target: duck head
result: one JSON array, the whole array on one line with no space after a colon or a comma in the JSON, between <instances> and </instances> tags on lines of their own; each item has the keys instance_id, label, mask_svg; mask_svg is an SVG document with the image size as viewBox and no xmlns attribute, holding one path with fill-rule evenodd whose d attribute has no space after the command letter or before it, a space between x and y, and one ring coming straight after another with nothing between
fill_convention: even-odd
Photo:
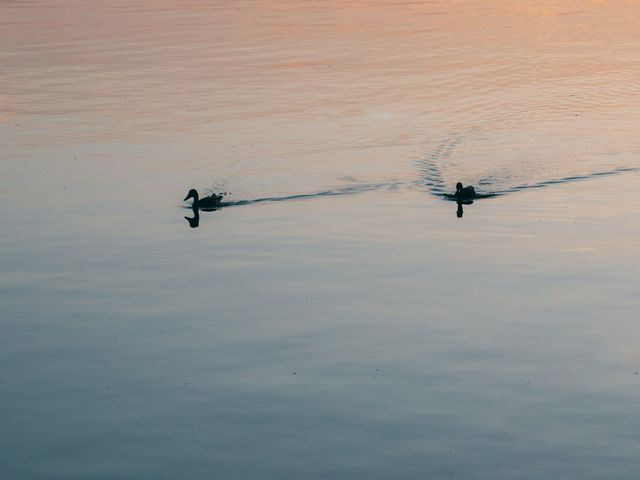
<instances>
[{"instance_id":1,"label":"duck head","mask_svg":"<svg viewBox=\"0 0 640 480\"><path fill-rule=\"evenodd\" d=\"M186 201L191 198L193 198L194 202L193 201L194 205L198 203L199 197L198 192L194 189L190 189L186 197L185 196L184 201Z\"/></svg>"},{"instance_id":2,"label":"duck head","mask_svg":"<svg viewBox=\"0 0 640 480\"><path fill-rule=\"evenodd\" d=\"M462 192L463 188L463 184L460 182L459 181L456 185L456 194L458 194Z\"/></svg>"}]
</instances>

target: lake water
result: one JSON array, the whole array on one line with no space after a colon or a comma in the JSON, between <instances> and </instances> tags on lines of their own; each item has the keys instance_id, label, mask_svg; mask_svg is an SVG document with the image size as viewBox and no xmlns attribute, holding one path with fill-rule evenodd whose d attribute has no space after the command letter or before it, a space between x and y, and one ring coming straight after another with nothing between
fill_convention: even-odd
<instances>
[{"instance_id":1,"label":"lake water","mask_svg":"<svg viewBox=\"0 0 640 480\"><path fill-rule=\"evenodd\" d=\"M640 154L640 3L631 0L453 1L240 1L2 0L0 6L0 477L10 479L211 479L426 479L636 479L640 473L640 335L639 314ZM198 228L191 228L182 199L190 187L208 193L224 191L231 206L200 214ZM474 184L481 194L495 195L462 208L442 197L459 181Z\"/></svg>"}]
</instances>

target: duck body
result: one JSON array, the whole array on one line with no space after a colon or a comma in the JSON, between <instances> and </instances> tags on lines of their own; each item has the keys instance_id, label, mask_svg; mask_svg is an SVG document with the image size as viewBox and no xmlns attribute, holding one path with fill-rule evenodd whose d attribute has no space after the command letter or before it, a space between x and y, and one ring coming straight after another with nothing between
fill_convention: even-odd
<instances>
[{"instance_id":1,"label":"duck body","mask_svg":"<svg viewBox=\"0 0 640 480\"><path fill-rule=\"evenodd\" d=\"M219 195L215 194L207 197L199 198L199 195L196 189L191 189L183 200L186 201L191 198L193 199L192 207L194 210L201 209L205 210L210 209L215 209L220 207L222 202L223 195Z\"/></svg>"},{"instance_id":2,"label":"duck body","mask_svg":"<svg viewBox=\"0 0 640 480\"><path fill-rule=\"evenodd\" d=\"M462 183L458 182L456 186L456 190L455 197L457 201L473 200L478 197L473 186L469 185L469 186L464 187Z\"/></svg>"}]
</instances>

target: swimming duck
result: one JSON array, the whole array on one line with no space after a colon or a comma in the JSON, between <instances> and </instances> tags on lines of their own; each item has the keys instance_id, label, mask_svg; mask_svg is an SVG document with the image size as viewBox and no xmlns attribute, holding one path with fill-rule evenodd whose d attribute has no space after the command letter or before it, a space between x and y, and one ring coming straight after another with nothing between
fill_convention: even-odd
<instances>
[{"instance_id":1,"label":"swimming duck","mask_svg":"<svg viewBox=\"0 0 640 480\"><path fill-rule=\"evenodd\" d=\"M195 210L200 209L214 209L220 207L223 196L222 194L218 195L216 194L206 197L200 199L197 190L191 189L183 200L186 201L191 198L193 198L192 208Z\"/></svg>"},{"instance_id":2,"label":"swimming duck","mask_svg":"<svg viewBox=\"0 0 640 480\"><path fill-rule=\"evenodd\" d=\"M461 182L458 182L456 186L456 191L455 196L457 201L470 200L476 198L476 193L474 187L470 185L465 187L463 185Z\"/></svg>"}]
</instances>

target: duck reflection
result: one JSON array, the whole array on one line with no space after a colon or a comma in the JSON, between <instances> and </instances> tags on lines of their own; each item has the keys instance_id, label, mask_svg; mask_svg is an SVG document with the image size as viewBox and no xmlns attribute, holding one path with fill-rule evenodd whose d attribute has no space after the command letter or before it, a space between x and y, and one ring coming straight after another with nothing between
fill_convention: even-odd
<instances>
[{"instance_id":1,"label":"duck reflection","mask_svg":"<svg viewBox=\"0 0 640 480\"><path fill-rule=\"evenodd\" d=\"M187 216L183 217L188 221L190 227L192 228L196 228L199 226L200 216L199 212L199 208L195 207L192 207L193 215L193 217L189 217Z\"/></svg>"},{"instance_id":2,"label":"duck reflection","mask_svg":"<svg viewBox=\"0 0 640 480\"><path fill-rule=\"evenodd\" d=\"M462 218L464 213L463 206L464 205L470 205L474 202L470 200L464 201L459 200L455 203L457 203L457 210L456 214L457 218Z\"/></svg>"}]
</instances>

